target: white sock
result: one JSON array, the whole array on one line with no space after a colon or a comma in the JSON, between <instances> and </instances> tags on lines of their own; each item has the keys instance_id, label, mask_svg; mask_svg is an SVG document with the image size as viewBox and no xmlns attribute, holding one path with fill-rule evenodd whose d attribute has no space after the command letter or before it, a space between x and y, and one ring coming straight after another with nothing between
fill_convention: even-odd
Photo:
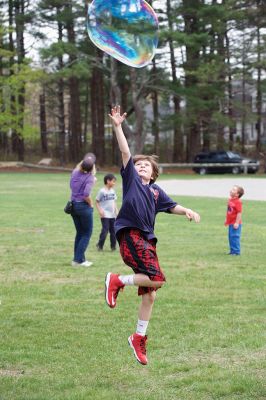
<instances>
[{"instance_id":1,"label":"white sock","mask_svg":"<svg viewBox=\"0 0 266 400\"><path fill-rule=\"evenodd\" d=\"M134 275L120 275L119 278L124 285L129 285L133 286L134 284Z\"/></svg>"},{"instance_id":2,"label":"white sock","mask_svg":"<svg viewBox=\"0 0 266 400\"><path fill-rule=\"evenodd\" d=\"M148 327L149 321L139 320L138 321L137 326L136 333L142 336L145 336L146 334L147 329Z\"/></svg>"}]
</instances>

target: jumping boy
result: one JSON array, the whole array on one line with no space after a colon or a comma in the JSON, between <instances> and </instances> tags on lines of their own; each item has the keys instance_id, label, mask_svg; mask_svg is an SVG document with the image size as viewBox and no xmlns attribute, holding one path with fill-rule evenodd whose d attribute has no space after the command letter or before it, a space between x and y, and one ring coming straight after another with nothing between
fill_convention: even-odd
<instances>
[{"instance_id":1,"label":"jumping boy","mask_svg":"<svg viewBox=\"0 0 266 400\"><path fill-rule=\"evenodd\" d=\"M240 243L242 227L242 203L240 199L244 195L244 190L242 187L235 185L230 191L230 197L228 201L226 217L225 225L228 226L228 237L230 252L227 254L232 255L240 255Z\"/></svg>"},{"instance_id":2,"label":"jumping boy","mask_svg":"<svg viewBox=\"0 0 266 400\"><path fill-rule=\"evenodd\" d=\"M138 287L138 293L142 298L138 314L137 331L128 338L128 342L132 349L137 360L145 366L148 362L146 352L146 344L147 338L146 333L151 316L157 288L161 288L165 281L165 277L159 265L156 250L156 244L157 240L154 234L155 215L159 212L166 212L179 215L185 215L189 220L200 221L199 214L174 202L155 182L158 176L158 166L155 156L139 155L132 158L127 141L124 135L121 124L126 119L126 113L121 115L119 105L111 109L110 115L122 157L122 167L121 172L123 183L123 202L115 223L116 234L120 248L120 252L124 262L133 269L134 275L120 275L109 272L106 276L105 285L105 295L107 304L111 308L115 307L119 291L125 287L134 285Z\"/></svg>"}]
</instances>

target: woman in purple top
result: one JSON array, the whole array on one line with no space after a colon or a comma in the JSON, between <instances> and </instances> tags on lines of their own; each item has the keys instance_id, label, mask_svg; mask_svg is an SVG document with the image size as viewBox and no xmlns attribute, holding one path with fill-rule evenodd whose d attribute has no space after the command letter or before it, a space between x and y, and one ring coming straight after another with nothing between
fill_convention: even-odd
<instances>
[{"instance_id":1,"label":"woman in purple top","mask_svg":"<svg viewBox=\"0 0 266 400\"><path fill-rule=\"evenodd\" d=\"M76 229L76 233L74 245L74 258L71 265L75 267L77 266L88 267L92 265L92 262L85 260L85 253L91 237L93 228L93 205L91 195L91 191L96 181L95 174L95 164L96 158L93 153L89 153L84 156L83 162L82 160L72 172L70 181L71 195L71 199L73 203L73 211L71 215Z\"/></svg>"}]
</instances>

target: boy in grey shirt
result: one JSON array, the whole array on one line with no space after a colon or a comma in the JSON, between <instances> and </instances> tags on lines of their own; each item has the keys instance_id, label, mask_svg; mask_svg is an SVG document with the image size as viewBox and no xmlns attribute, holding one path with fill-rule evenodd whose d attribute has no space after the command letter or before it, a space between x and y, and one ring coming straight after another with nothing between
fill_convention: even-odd
<instances>
[{"instance_id":1,"label":"boy in grey shirt","mask_svg":"<svg viewBox=\"0 0 266 400\"><path fill-rule=\"evenodd\" d=\"M112 251L116 250L116 239L114 227L115 220L118 213L116 202L117 198L115 190L113 188L116 182L116 177L112 174L108 174L104 176L104 182L105 186L100 189L96 197L96 207L99 213L101 220L102 228L97 245L98 250L102 251L108 232L110 233L110 243Z\"/></svg>"}]
</instances>

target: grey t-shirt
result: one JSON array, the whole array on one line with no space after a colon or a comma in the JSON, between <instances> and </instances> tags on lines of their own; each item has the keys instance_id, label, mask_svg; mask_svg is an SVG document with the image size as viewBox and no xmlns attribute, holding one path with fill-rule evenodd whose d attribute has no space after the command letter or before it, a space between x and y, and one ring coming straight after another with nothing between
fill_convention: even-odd
<instances>
[{"instance_id":1,"label":"grey t-shirt","mask_svg":"<svg viewBox=\"0 0 266 400\"><path fill-rule=\"evenodd\" d=\"M115 202L117 198L114 188L108 189L104 187L99 190L99 191L96 197L96 200L100 203L100 207L104 210L104 218L116 218L115 210L116 210L115 206Z\"/></svg>"}]
</instances>

